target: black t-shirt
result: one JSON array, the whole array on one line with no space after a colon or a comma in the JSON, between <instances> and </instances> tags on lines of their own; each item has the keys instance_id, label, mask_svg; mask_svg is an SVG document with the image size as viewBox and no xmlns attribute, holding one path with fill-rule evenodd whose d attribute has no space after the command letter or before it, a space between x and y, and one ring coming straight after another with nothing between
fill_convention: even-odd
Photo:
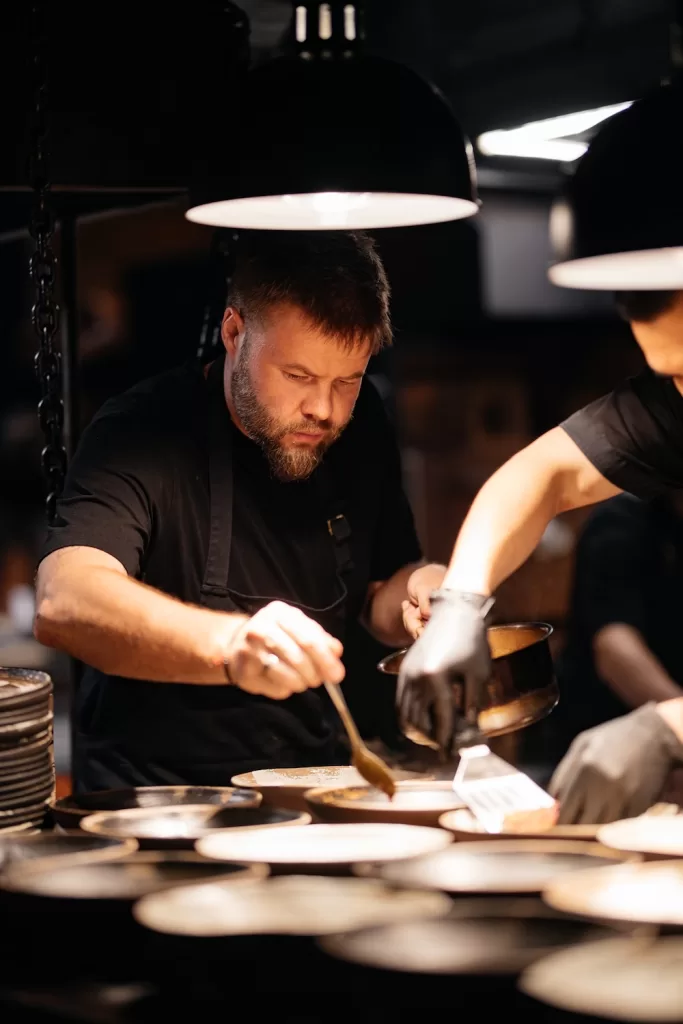
<instances>
[{"instance_id":1,"label":"black t-shirt","mask_svg":"<svg viewBox=\"0 0 683 1024\"><path fill-rule=\"evenodd\" d=\"M601 474L617 487L642 498L651 498L668 490L683 488L683 399L671 378L658 376L649 369L627 380L605 397L599 399L573 415L562 424L563 428Z\"/></svg>"},{"instance_id":2,"label":"black t-shirt","mask_svg":"<svg viewBox=\"0 0 683 1024\"><path fill-rule=\"evenodd\" d=\"M208 387L200 366L189 364L143 382L104 405L85 431L68 473L56 523L49 531L42 557L66 546L85 545L105 551L120 561L129 575L184 601L198 604L208 551L210 508L208 469ZM261 449L232 426L233 503L232 545L227 584L231 591L324 608L339 594L334 553L316 494L316 473L307 481L283 483L273 478ZM325 456L351 528L353 570L348 579L347 619L356 619L362 611L369 583L387 579L400 567L421 557L412 515L402 487L399 451L380 398L371 381L363 382L351 423ZM198 692L213 688L123 680L87 669L79 725L81 733L101 745L108 741L127 748L127 726L116 710L116 694L127 693L129 707L138 693L140 714L152 716L169 700L181 711L209 698ZM151 724L149 746L157 760L164 760L165 748L161 715ZM205 744L220 747L218 737Z\"/></svg>"},{"instance_id":3,"label":"black t-shirt","mask_svg":"<svg viewBox=\"0 0 683 1024\"><path fill-rule=\"evenodd\" d=\"M604 626L621 622L636 629L673 679L683 685L683 646L679 643L683 616L683 520L664 498L645 501L623 493L597 507L585 525L577 546L574 581L566 646L558 662L558 674L562 695L556 714L563 727L565 747L580 731L625 713L630 710L596 673L592 647L595 636Z\"/></svg>"}]
</instances>

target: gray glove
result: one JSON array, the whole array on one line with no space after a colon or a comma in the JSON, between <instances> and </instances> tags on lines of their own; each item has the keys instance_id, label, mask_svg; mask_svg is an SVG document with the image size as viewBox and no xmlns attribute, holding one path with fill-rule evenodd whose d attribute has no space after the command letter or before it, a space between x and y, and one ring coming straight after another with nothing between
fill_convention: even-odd
<instances>
[{"instance_id":1,"label":"gray glove","mask_svg":"<svg viewBox=\"0 0 683 1024\"><path fill-rule=\"evenodd\" d=\"M482 740L476 727L476 719L483 691L491 675L491 658L484 618L493 604L493 598L454 590L442 589L431 594L431 614L423 632L407 653L401 666L396 696L399 721L404 734L414 742L429 745L445 754L454 753L461 746ZM454 683L464 684L464 700L459 702Z\"/></svg>"},{"instance_id":2,"label":"gray glove","mask_svg":"<svg viewBox=\"0 0 683 1024\"><path fill-rule=\"evenodd\" d=\"M683 760L683 745L656 710L656 703L649 702L631 713L581 733L574 741L552 777L548 791L560 802L559 824L598 824L642 814L659 799L673 764Z\"/></svg>"}]
</instances>

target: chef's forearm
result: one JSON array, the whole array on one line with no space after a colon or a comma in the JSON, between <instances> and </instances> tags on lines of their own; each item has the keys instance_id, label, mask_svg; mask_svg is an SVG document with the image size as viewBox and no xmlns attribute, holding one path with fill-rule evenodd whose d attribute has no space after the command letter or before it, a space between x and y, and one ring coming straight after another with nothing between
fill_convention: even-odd
<instances>
[{"instance_id":1,"label":"chef's forearm","mask_svg":"<svg viewBox=\"0 0 683 1024\"><path fill-rule=\"evenodd\" d=\"M490 596L535 550L549 522L559 513L608 498L620 492L602 476L561 428L555 428L515 455L490 478L476 496L459 534L444 582L446 587Z\"/></svg>"},{"instance_id":2,"label":"chef's forearm","mask_svg":"<svg viewBox=\"0 0 683 1024\"><path fill-rule=\"evenodd\" d=\"M225 684L223 658L231 638L245 620L245 616L224 614L183 603L130 578L114 569L96 567L79 571L73 570L54 575L45 586L39 588L34 633L41 643L66 652L79 660L108 674L155 681L206 684Z\"/></svg>"},{"instance_id":3,"label":"chef's forearm","mask_svg":"<svg viewBox=\"0 0 683 1024\"><path fill-rule=\"evenodd\" d=\"M403 647L412 641L404 626L402 604L407 598L407 586L410 576L421 563L414 563L401 568L388 580L376 585L369 598L363 620L364 624L368 630L379 642L392 647Z\"/></svg>"},{"instance_id":4,"label":"chef's forearm","mask_svg":"<svg viewBox=\"0 0 683 1024\"><path fill-rule=\"evenodd\" d=\"M641 634L633 627L624 623L611 623L600 630L593 639L593 648L596 671L618 697L632 709L653 700L659 702L683 696L683 690L670 676L659 660L649 648Z\"/></svg>"}]
</instances>

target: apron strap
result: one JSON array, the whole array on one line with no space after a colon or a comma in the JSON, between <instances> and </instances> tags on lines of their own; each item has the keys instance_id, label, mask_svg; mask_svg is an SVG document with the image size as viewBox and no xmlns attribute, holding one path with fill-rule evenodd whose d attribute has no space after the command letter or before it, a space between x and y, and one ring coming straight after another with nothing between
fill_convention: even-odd
<instances>
[{"instance_id":1,"label":"apron strap","mask_svg":"<svg viewBox=\"0 0 683 1024\"><path fill-rule=\"evenodd\" d=\"M207 378L209 394L209 474L211 515L209 547L202 589L203 593L224 595L226 591L232 538L233 483L231 422L224 395L224 377L225 353L211 364ZM332 540L337 574L341 579L353 571L350 524L343 512L343 499L337 488L337 480L330 464L331 460L329 452L316 471L316 481L328 532Z\"/></svg>"},{"instance_id":2,"label":"apron strap","mask_svg":"<svg viewBox=\"0 0 683 1024\"><path fill-rule=\"evenodd\" d=\"M316 470L317 483L327 528L333 543L337 575L342 578L352 572L354 567L352 555L351 540L352 533L350 525L346 517L343 513L343 499L336 486L337 482L330 464L330 452Z\"/></svg>"},{"instance_id":3,"label":"apron strap","mask_svg":"<svg viewBox=\"0 0 683 1024\"><path fill-rule=\"evenodd\" d=\"M209 394L209 482L211 515L208 553L202 590L202 594L214 593L224 596L226 592L232 537L233 486L231 421L224 394L224 375L225 357L224 353L211 364L207 379Z\"/></svg>"}]
</instances>

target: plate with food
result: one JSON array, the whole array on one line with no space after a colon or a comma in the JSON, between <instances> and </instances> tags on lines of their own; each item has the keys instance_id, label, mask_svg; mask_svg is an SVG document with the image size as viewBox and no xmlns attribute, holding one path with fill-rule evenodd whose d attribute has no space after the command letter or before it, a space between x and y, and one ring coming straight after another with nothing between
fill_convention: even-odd
<instances>
[{"instance_id":1,"label":"plate with food","mask_svg":"<svg viewBox=\"0 0 683 1024\"><path fill-rule=\"evenodd\" d=\"M264 804L293 810L306 811L307 807L305 796L307 790L323 787L341 788L346 787L367 786L366 781L352 765L327 766L263 769L236 775L231 780L234 786L259 791ZM396 781L424 778L416 773L398 769L392 769L392 773Z\"/></svg>"},{"instance_id":2,"label":"plate with food","mask_svg":"<svg viewBox=\"0 0 683 1024\"><path fill-rule=\"evenodd\" d=\"M447 781L400 781L392 798L368 784L342 787L321 787L306 791L305 798L308 809L315 819L330 823L380 822L422 825L436 827L445 811L462 807L462 802L453 790L452 784Z\"/></svg>"}]
</instances>

